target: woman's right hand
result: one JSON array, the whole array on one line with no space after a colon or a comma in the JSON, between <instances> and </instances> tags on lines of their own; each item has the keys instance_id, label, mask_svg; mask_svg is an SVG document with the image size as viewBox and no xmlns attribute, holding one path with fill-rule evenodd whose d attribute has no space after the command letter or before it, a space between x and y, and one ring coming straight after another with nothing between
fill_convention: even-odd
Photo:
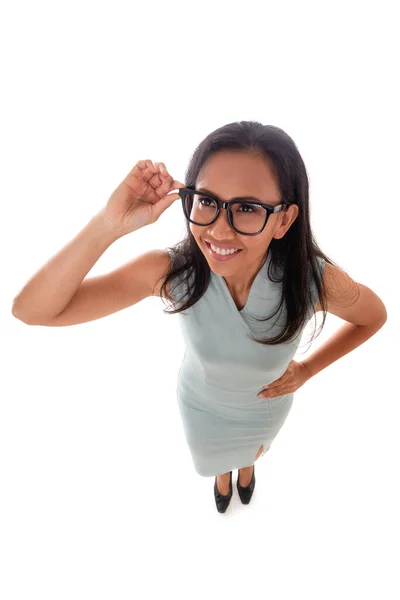
<instances>
[{"instance_id":1,"label":"woman's right hand","mask_svg":"<svg viewBox=\"0 0 400 600\"><path fill-rule=\"evenodd\" d=\"M168 194L171 190L185 187L184 183L174 180L167 170L163 162L154 163L150 160L139 160L121 183L111 195L106 205L102 211L103 215L119 235L125 235L157 221L161 214L176 200L180 197L178 193Z\"/></svg>"}]
</instances>

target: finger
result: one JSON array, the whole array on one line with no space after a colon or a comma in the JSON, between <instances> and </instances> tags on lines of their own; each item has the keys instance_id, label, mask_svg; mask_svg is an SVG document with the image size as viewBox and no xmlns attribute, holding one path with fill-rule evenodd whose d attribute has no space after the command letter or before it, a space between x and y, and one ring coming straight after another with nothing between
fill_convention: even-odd
<instances>
[{"instance_id":1,"label":"finger","mask_svg":"<svg viewBox=\"0 0 400 600\"><path fill-rule=\"evenodd\" d=\"M164 175L160 172L160 183L156 193L162 196L171 191L175 189L185 187L185 185L173 179L171 175Z\"/></svg>"},{"instance_id":2,"label":"finger","mask_svg":"<svg viewBox=\"0 0 400 600\"><path fill-rule=\"evenodd\" d=\"M147 159L144 161L147 167L151 169L156 170L156 168L152 160L151 159Z\"/></svg>"},{"instance_id":3,"label":"finger","mask_svg":"<svg viewBox=\"0 0 400 600\"><path fill-rule=\"evenodd\" d=\"M183 183L176 180L174 180L173 183L173 189L183 188L187 186Z\"/></svg>"},{"instance_id":4,"label":"finger","mask_svg":"<svg viewBox=\"0 0 400 600\"><path fill-rule=\"evenodd\" d=\"M168 172L161 169L160 170L160 180L163 182L168 182L169 186L171 186L173 182L173 178L172 177Z\"/></svg>"},{"instance_id":5,"label":"finger","mask_svg":"<svg viewBox=\"0 0 400 600\"><path fill-rule=\"evenodd\" d=\"M169 173L166 167L165 163L161 162L156 162L158 163L155 163L157 167L157 171L161 177L165 178L169 178L172 182L173 180L173 179L171 175Z\"/></svg>"},{"instance_id":6,"label":"finger","mask_svg":"<svg viewBox=\"0 0 400 600\"><path fill-rule=\"evenodd\" d=\"M164 162L160 162L159 164L161 172L165 175L171 177L171 179L173 179L169 172L167 167L166 166Z\"/></svg>"},{"instance_id":7,"label":"finger","mask_svg":"<svg viewBox=\"0 0 400 600\"><path fill-rule=\"evenodd\" d=\"M263 392L262 392L259 394L258 395L259 398L270 398L275 396L275 393L267 391Z\"/></svg>"},{"instance_id":8,"label":"finger","mask_svg":"<svg viewBox=\"0 0 400 600\"><path fill-rule=\"evenodd\" d=\"M147 182L153 187L154 191L158 191L156 190L163 184L164 178L163 174L162 173L161 165L163 165L163 163L157 162L154 163L155 168L155 172L152 172L151 178Z\"/></svg>"},{"instance_id":9,"label":"finger","mask_svg":"<svg viewBox=\"0 0 400 600\"><path fill-rule=\"evenodd\" d=\"M164 181L159 184L154 186L154 190L159 199L164 199L171 190L170 183L169 185L168 181ZM167 197L169 198L172 194L171 194Z\"/></svg>"},{"instance_id":10,"label":"finger","mask_svg":"<svg viewBox=\"0 0 400 600\"><path fill-rule=\"evenodd\" d=\"M163 162L159 162L161 163L156 163L159 165L160 171L161 176L167 178L170 184L171 189L176 189L186 187L185 184L179 181L173 179L168 170Z\"/></svg>"},{"instance_id":11,"label":"finger","mask_svg":"<svg viewBox=\"0 0 400 600\"><path fill-rule=\"evenodd\" d=\"M159 175L160 179L162 182L167 181L171 184L173 182L173 178L172 177L169 173L164 163L162 162L158 162L154 164L158 165L157 166L157 174Z\"/></svg>"},{"instance_id":12,"label":"finger","mask_svg":"<svg viewBox=\"0 0 400 600\"><path fill-rule=\"evenodd\" d=\"M160 162L155 162L154 164L156 168L157 172L157 173L161 174L163 171L165 174L165 167L164 163Z\"/></svg>"},{"instance_id":13,"label":"finger","mask_svg":"<svg viewBox=\"0 0 400 600\"><path fill-rule=\"evenodd\" d=\"M158 188L159 188L161 184L160 176L157 172L156 174L151 173L151 175L150 179L148 179L147 183L152 187L154 192L156 192Z\"/></svg>"},{"instance_id":14,"label":"finger","mask_svg":"<svg viewBox=\"0 0 400 600\"><path fill-rule=\"evenodd\" d=\"M268 384L264 386L263 386L262 390L267 390L276 389L280 384L276 382L275 382Z\"/></svg>"},{"instance_id":15,"label":"finger","mask_svg":"<svg viewBox=\"0 0 400 600\"><path fill-rule=\"evenodd\" d=\"M157 168L155 167L150 159L145 160L139 160L133 168L130 173L131 174L147 182L153 177L156 172L157 174Z\"/></svg>"},{"instance_id":16,"label":"finger","mask_svg":"<svg viewBox=\"0 0 400 600\"><path fill-rule=\"evenodd\" d=\"M160 174L160 179L163 184L164 182L168 183L168 190L171 190L185 187L185 184L173 179L173 177L167 172L169 171L163 172L161 169Z\"/></svg>"},{"instance_id":17,"label":"finger","mask_svg":"<svg viewBox=\"0 0 400 600\"><path fill-rule=\"evenodd\" d=\"M264 387L269 389L275 390L288 382L287 381L291 376L286 371L283 375L276 380Z\"/></svg>"},{"instance_id":18,"label":"finger","mask_svg":"<svg viewBox=\"0 0 400 600\"><path fill-rule=\"evenodd\" d=\"M267 399L270 398L275 398L283 395L288 393L290 392L286 389L283 389L279 390L279 389L274 392L267 392L263 393L262 397Z\"/></svg>"}]
</instances>

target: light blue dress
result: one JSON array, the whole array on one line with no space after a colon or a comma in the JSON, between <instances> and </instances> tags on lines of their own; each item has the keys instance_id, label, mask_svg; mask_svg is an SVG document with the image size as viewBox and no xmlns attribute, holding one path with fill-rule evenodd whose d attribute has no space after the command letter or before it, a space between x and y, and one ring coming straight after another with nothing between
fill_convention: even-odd
<instances>
[{"instance_id":1,"label":"light blue dress","mask_svg":"<svg viewBox=\"0 0 400 600\"><path fill-rule=\"evenodd\" d=\"M280 331L285 321L286 311L285 307L268 321L258 322L251 317L266 317L272 314L278 307L282 284L271 281L267 274L271 252L253 281L246 305L239 311L223 278L210 270L210 283L205 293L198 302L182 313L177 313L186 348L177 383L177 399L186 439L195 469L202 476L215 476L253 464L258 450L262 444L266 453L285 421L293 404L294 392L274 398L258 399L257 395L265 385L278 379L286 370L300 343L302 332L293 341L277 345L262 345L250 339L249 334L259 338L271 337ZM171 284L171 296L173 300L180 299L184 290L181 279L174 278ZM316 286L313 281L313 307L317 302ZM167 248L172 261L174 260L174 250ZM318 257L318 264L324 268L325 261ZM309 318L314 314L310 306Z\"/></svg>"}]
</instances>

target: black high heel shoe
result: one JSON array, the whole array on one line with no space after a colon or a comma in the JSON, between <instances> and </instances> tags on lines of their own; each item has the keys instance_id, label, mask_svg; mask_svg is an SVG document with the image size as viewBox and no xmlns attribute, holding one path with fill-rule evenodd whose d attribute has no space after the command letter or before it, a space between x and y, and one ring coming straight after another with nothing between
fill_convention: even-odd
<instances>
[{"instance_id":1,"label":"black high heel shoe","mask_svg":"<svg viewBox=\"0 0 400 600\"><path fill-rule=\"evenodd\" d=\"M239 482L240 468L238 472L237 487L240 499L243 504L249 504L254 490L255 484L255 465L253 465L253 472L251 480L248 486L242 487Z\"/></svg>"},{"instance_id":2,"label":"black high heel shoe","mask_svg":"<svg viewBox=\"0 0 400 600\"><path fill-rule=\"evenodd\" d=\"M218 512L223 513L225 512L230 502L232 495L232 471L230 471L230 478L229 491L227 495L222 495L219 491L217 487L217 477L215 477L214 490L214 494L216 505Z\"/></svg>"}]
</instances>

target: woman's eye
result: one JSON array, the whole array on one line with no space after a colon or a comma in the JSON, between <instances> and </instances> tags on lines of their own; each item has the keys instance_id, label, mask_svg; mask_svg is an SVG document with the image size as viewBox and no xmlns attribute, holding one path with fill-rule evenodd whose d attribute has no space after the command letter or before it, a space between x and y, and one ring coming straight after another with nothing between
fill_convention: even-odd
<instances>
[{"instance_id":1,"label":"woman's eye","mask_svg":"<svg viewBox=\"0 0 400 600\"><path fill-rule=\"evenodd\" d=\"M212 200L208 198L204 197L200 198L198 200L199 203L206 202L212 202ZM208 204L207 206L209 206Z\"/></svg>"},{"instance_id":2,"label":"woman's eye","mask_svg":"<svg viewBox=\"0 0 400 600\"><path fill-rule=\"evenodd\" d=\"M241 204L241 208L251 209L249 210L254 211L254 207L252 205L248 204ZM246 211L242 211L244 212L248 212L248 210L244 210Z\"/></svg>"}]
</instances>

